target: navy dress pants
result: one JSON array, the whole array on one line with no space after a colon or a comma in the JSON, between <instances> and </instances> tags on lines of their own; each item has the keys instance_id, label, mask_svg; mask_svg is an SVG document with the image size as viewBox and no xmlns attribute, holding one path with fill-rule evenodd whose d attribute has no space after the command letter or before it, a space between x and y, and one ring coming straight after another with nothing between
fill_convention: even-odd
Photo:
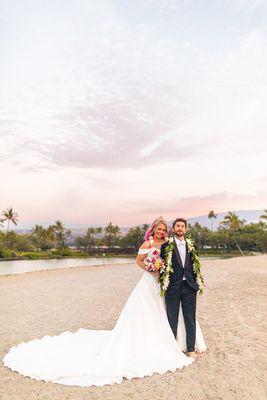
<instances>
[{"instance_id":1,"label":"navy dress pants","mask_svg":"<svg viewBox=\"0 0 267 400\"><path fill-rule=\"evenodd\" d=\"M192 288L184 279L179 287L179 288L172 287L171 283L168 288L165 296L166 308L168 320L174 335L177 339L177 330L179 314L179 308L181 302L186 332L186 337L187 351L191 352L195 350L196 332L196 303L197 291Z\"/></svg>"}]
</instances>

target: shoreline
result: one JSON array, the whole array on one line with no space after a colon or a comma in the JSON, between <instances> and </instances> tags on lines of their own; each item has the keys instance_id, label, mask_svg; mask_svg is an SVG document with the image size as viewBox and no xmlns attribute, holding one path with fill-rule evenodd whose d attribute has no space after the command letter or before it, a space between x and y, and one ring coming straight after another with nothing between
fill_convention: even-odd
<instances>
[{"instance_id":1,"label":"shoreline","mask_svg":"<svg viewBox=\"0 0 267 400\"><path fill-rule=\"evenodd\" d=\"M1 262L0 265L0 277L4 277L9 276L26 274L35 272L50 271L58 271L56 270L62 271L66 269L85 268L97 267L98 268L105 266L111 268L118 265L130 265L128 264L136 265L135 261L135 257L110 257L106 258L104 257L100 258L95 258L97 259L103 260L103 263L96 264L80 265L69 265L61 266L59 265L54 267L44 265L44 268L40 268L25 270L17 271L8 273L8 271L1 271ZM206 261L219 260L225 260L239 257L235 255L221 257L210 255L208 256L200 256L200 260L202 264ZM25 261L31 263L29 264L33 264L36 262L45 261L54 262L52 261L76 260L78 258L67 258L63 259L52 259L46 260L48 259L30 260L6 260L6 262L21 261ZM119 259L121 258L122 260L126 258L132 260L126 263L122 262L116 262L115 259ZM84 258L85 260L89 260L96 257L87 257L89 258ZM243 257L253 257L251 255ZM12 267L6 266L7 269ZM253 255L254 257L261 255ZM108 260L113 262L105 262ZM82 260L80 258L78 260Z\"/></svg>"},{"instance_id":2,"label":"shoreline","mask_svg":"<svg viewBox=\"0 0 267 400\"><path fill-rule=\"evenodd\" d=\"M61 272L67 270L83 269L94 268L109 267L109 268L114 266L116 267L120 266L124 267L130 265L137 265L133 262L131 263L126 263L128 264L120 263L107 264L95 265L91 265L85 266L87 265L79 266L71 266L63 268L54 268L38 270L28 271L15 273L5 274L0 275L0 279L3 277L18 276L27 274L40 273L45 272L56 271ZM34 260L26 260L29 261L36 261Z\"/></svg>"},{"instance_id":3,"label":"shoreline","mask_svg":"<svg viewBox=\"0 0 267 400\"><path fill-rule=\"evenodd\" d=\"M136 257L137 253L130 254L124 255L126 254L112 254L103 256L101 255L95 255L83 256L85 255L77 256L65 256L47 257L29 258L25 257L7 258L0 258L0 262L17 261L32 261L47 260L45 261L54 260L65 260L72 259L70 260L78 259L76 260L85 259L90 259L95 258L99 259L120 258L131 258ZM240 253L201 253L200 251L199 256L203 258L209 258L224 259L228 258L241 257ZM250 252L249 254L245 254L244 257L257 256L263 255L267 254L267 253L255 252Z\"/></svg>"}]
</instances>

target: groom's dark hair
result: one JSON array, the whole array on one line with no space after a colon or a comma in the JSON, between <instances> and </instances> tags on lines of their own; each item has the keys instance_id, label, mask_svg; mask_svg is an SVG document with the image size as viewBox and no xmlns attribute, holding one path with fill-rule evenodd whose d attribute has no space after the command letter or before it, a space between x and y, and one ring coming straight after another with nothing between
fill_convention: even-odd
<instances>
[{"instance_id":1,"label":"groom's dark hair","mask_svg":"<svg viewBox=\"0 0 267 400\"><path fill-rule=\"evenodd\" d=\"M173 223L172 226L172 228L174 228L176 223L179 222L183 222L184 223L186 228L187 228L187 224L188 226L187 221L187 220L183 218L176 218Z\"/></svg>"}]
</instances>

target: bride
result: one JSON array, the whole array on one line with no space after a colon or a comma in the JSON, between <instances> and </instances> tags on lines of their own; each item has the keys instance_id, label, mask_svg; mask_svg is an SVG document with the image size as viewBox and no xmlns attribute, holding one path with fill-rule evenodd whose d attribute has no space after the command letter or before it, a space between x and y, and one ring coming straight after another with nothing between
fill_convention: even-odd
<instances>
[{"instance_id":1,"label":"bride","mask_svg":"<svg viewBox=\"0 0 267 400\"><path fill-rule=\"evenodd\" d=\"M195 359L185 355L183 351L185 344L185 329L183 323L182 311L180 312L177 339L174 337L167 318L164 300L159 294L159 285L155 273L145 271L130 295L115 325L112 330L90 330L82 328L73 333L66 331L57 336L46 336L13 346L5 356L3 360L5 366L33 379L66 385L87 386L101 386L109 384L121 383L125 377L129 379L139 377L150 376L154 373L163 374L168 371L175 371L191 364ZM138 253L137 262L140 267L145 269L144 259L153 251L159 251L167 231L167 223L160 218L154 221L146 235L146 239L150 236L150 240L145 240ZM196 350L201 351L207 349L199 326L197 323Z\"/></svg>"}]
</instances>

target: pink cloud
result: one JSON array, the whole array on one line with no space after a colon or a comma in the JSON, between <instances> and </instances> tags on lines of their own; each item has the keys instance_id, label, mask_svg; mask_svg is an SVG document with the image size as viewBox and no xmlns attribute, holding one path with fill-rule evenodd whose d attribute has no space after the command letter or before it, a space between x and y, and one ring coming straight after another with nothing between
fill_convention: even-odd
<instances>
[{"instance_id":1,"label":"pink cloud","mask_svg":"<svg viewBox=\"0 0 267 400\"><path fill-rule=\"evenodd\" d=\"M250 209L254 208L261 209L265 208L267 204L267 192L264 191L255 195L251 194L246 195L242 194L228 193L227 192L217 193L205 196L193 196L182 198L172 199L169 201L165 201L160 204L155 204L145 203L135 204L137 212L152 219L157 216L162 215L166 218L171 219L177 216L183 216L187 218L201 215L205 215L211 210L215 210L215 212L226 212L231 210Z\"/></svg>"}]
</instances>

